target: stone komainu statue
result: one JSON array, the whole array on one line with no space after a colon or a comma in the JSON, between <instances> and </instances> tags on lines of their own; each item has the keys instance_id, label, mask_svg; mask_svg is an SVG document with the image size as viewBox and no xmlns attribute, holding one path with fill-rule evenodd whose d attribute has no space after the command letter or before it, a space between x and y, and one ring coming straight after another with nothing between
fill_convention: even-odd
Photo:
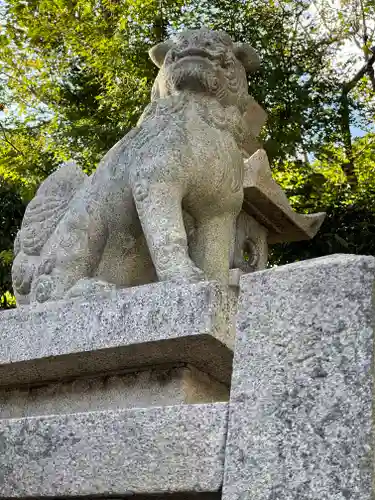
<instances>
[{"instance_id":1,"label":"stone komainu statue","mask_svg":"<svg viewBox=\"0 0 375 500\"><path fill-rule=\"evenodd\" d=\"M152 98L136 126L105 155L94 174L88 177L73 163L65 164L44 182L29 205L15 243L15 259L12 272L14 289L19 305L82 295L100 290L145 284L158 280L189 280L214 279L227 284L230 264L237 263L232 250L236 229L244 197L244 181L249 187L249 193L258 192L251 183L252 176L265 187L260 197L260 212L268 204L268 192L276 193L276 205L271 204L267 212L276 219L268 224L273 232L282 219L298 236L305 220L299 226L285 196L273 180L269 170L250 169L251 176L245 175L244 166L259 147L255 138L262 124L265 113L248 93L246 71L256 70L259 65L258 56L250 45L235 43L224 33L201 29L185 31L151 49L150 57L160 69L152 90ZM246 232L239 230L236 242L242 260L242 248L245 244ZM250 233L260 225L250 218ZM307 220L307 226L316 228L321 222ZM254 110L260 108L260 121L257 125ZM264 248L265 235L257 247ZM251 216L252 204L245 202ZM261 213L261 225L266 220ZM253 213L260 214L256 206Z\"/></svg>"},{"instance_id":2,"label":"stone komainu statue","mask_svg":"<svg viewBox=\"0 0 375 500\"><path fill-rule=\"evenodd\" d=\"M235 43L224 33L201 29L185 31L151 49L150 57L160 69L152 90L152 99L136 126L107 153L94 173L89 178L73 163L65 164L44 182L27 208L21 229L15 241L15 259L12 272L15 293L19 304L51 300L80 295L109 285L134 286L158 280L187 280L217 279L225 283L228 279L230 246L234 237L235 221L243 202L243 159L253 153L250 129L245 117L249 101L245 71L256 70L260 61L251 46Z\"/></svg>"}]
</instances>

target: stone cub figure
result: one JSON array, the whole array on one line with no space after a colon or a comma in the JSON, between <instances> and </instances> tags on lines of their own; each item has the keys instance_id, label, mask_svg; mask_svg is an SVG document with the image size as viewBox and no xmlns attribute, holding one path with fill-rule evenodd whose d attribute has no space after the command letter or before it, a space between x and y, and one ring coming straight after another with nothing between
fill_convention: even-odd
<instances>
[{"instance_id":1,"label":"stone cub figure","mask_svg":"<svg viewBox=\"0 0 375 500\"><path fill-rule=\"evenodd\" d=\"M251 126L246 117L246 111L252 100L248 93L246 71L257 70L259 63L258 56L250 46L233 42L226 33L200 29L182 32L152 48L149 56L160 69L152 90L152 98L136 126L105 155L95 172L88 178L73 162L62 166L43 183L28 207L15 243L15 259L12 272L15 293L19 304L61 299L115 286L125 287L143 284L158 280L189 280L214 279L227 283L229 271L230 248L234 238L235 222L243 202L243 178L244 158L255 152Z\"/></svg>"}]
</instances>

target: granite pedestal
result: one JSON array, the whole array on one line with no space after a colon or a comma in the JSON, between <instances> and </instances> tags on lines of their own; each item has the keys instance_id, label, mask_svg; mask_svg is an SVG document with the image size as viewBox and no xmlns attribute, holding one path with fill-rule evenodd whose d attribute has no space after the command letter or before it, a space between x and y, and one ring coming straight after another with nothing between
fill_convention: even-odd
<instances>
[{"instance_id":1,"label":"granite pedestal","mask_svg":"<svg viewBox=\"0 0 375 500\"><path fill-rule=\"evenodd\" d=\"M143 500L148 496L184 500L243 500L373 500L373 320L372 289L374 280L375 258L338 255L249 274L241 277L238 310L235 330L230 316L235 311L233 293L212 281L188 285L162 283L120 291L91 299L61 302L0 313L0 498L133 498ZM236 339L232 374L233 332Z\"/></svg>"},{"instance_id":2,"label":"granite pedestal","mask_svg":"<svg viewBox=\"0 0 375 500\"><path fill-rule=\"evenodd\" d=\"M202 282L193 285L161 283L104 294L93 298L58 302L1 313L0 374L0 498L34 498L112 496L160 494L216 493L221 489L232 357L233 333L229 316L234 307L230 291L213 282Z\"/></svg>"},{"instance_id":3,"label":"granite pedestal","mask_svg":"<svg viewBox=\"0 0 375 500\"><path fill-rule=\"evenodd\" d=\"M229 432L226 447L226 460L223 493L223 500L370 500L374 498L373 481L374 453L372 408L374 399L373 349L373 329L374 313L372 300L375 265L375 259L371 257L336 255L280 267L244 276L241 281L240 299L236 327L236 342L230 402Z\"/></svg>"}]
</instances>

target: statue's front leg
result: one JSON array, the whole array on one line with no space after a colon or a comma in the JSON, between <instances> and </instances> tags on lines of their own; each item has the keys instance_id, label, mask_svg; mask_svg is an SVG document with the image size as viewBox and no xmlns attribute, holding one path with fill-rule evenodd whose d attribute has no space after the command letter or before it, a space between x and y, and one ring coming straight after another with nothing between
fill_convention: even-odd
<instances>
[{"instance_id":1,"label":"statue's front leg","mask_svg":"<svg viewBox=\"0 0 375 500\"><path fill-rule=\"evenodd\" d=\"M197 226L191 250L193 260L204 272L208 279L216 280L224 284L228 284L229 276L230 252L232 243L235 237L235 231L236 217L234 213L228 213L212 216L207 216L197 220Z\"/></svg>"},{"instance_id":2,"label":"statue's front leg","mask_svg":"<svg viewBox=\"0 0 375 500\"><path fill-rule=\"evenodd\" d=\"M204 279L204 273L193 262L189 257L187 237L183 219L181 186L171 183L158 183L140 182L133 185L133 194L138 214L159 281L178 280L198 281Z\"/></svg>"}]
</instances>

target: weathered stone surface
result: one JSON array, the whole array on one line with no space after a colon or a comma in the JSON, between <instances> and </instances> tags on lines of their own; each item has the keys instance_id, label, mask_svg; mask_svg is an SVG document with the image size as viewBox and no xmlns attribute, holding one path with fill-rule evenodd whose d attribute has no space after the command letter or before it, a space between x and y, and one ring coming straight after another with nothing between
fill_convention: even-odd
<instances>
[{"instance_id":1,"label":"weathered stone surface","mask_svg":"<svg viewBox=\"0 0 375 500\"><path fill-rule=\"evenodd\" d=\"M0 388L0 418L18 418L42 415L51 415L93 411L113 410L199 403L224 402L229 400L229 388L212 377L189 365L173 366L166 367L162 365L157 367L122 373L108 373L97 376L77 378L72 378L60 381L40 383L34 386L25 385L20 387Z\"/></svg>"},{"instance_id":2,"label":"weathered stone surface","mask_svg":"<svg viewBox=\"0 0 375 500\"><path fill-rule=\"evenodd\" d=\"M214 279L227 284L229 277L229 253L234 240L235 221L243 202L243 157L251 155L260 146L254 136L264 121L265 113L248 93L246 71L253 71L259 67L259 57L248 44L234 43L228 35L203 28L198 30L186 30L153 48L149 54L160 69L152 91L152 102L145 110L136 128L131 131L107 153L92 176L81 180L74 193L64 186L57 190L57 183L65 179L69 185L73 184L64 170L53 174L41 187L27 212L17 239L16 256L13 267L13 281L19 303L42 302L86 294L110 286L131 286L145 284L157 279L161 281ZM196 226L195 238L189 242L183 218L182 207L194 218Z\"/></svg>"},{"instance_id":3,"label":"weathered stone surface","mask_svg":"<svg viewBox=\"0 0 375 500\"><path fill-rule=\"evenodd\" d=\"M179 494L170 494L166 495L164 494L160 495L160 494L152 496L152 500L221 500L221 491L217 492L201 492L197 493L193 492L192 493L186 492ZM150 500L150 496L137 495L137 500ZM108 498L108 500L114 500L113 497ZM116 498L115 500L123 500L125 499L120 499Z\"/></svg>"},{"instance_id":4,"label":"weathered stone surface","mask_svg":"<svg viewBox=\"0 0 375 500\"><path fill-rule=\"evenodd\" d=\"M310 214L310 215L296 213L292 208L284 192L277 183L273 180L266 152L260 149L245 161L244 190L244 197L243 210L257 220L263 227L268 229L268 242L272 244L280 242L310 239L317 233L325 217L325 213Z\"/></svg>"},{"instance_id":5,"label":"weathered stone surface","mask_svg":"<svg viewBox=\"0 0 375 500\"><path fill-rule=\"evenodd\" d=\"M106 154L94 174L87 178L75 165L70 163L51 175L41 186L28 208L15 244L15 257L12 270L14 290L19 304L57 300L86 295L113 288L142 285L157 281L186 281L216 280L226 285L232 280L229 273L230 267L244 267L241 259L243 228L251 232L246 234L247 248L251 244L259 259L250 266L251 270L261 268L266 255L265 231L269 230L269 243L313 237L322 222L322 215L310 216L295 214L281 189L273 180L267 164L258 161L264 150L254 156L261 146L257 137L267 118L266 111L249 95L246 73L259 69L260 60L253 48L247 44L233 42L227 34L202 28L197 30L186 30L151 48L150 57L160 69L152 89L151 104L147 106L137 125ZM241 228L236 239L236 225L241 224L240 208L255 218Z\"/></svg>"},{"instance_id":6,"label":"weathered stone surface","mask_svg":"<svg viewBox=\"0 0 375 500\"><path fill-rule=\"evenodd\" d=\"M13 385L60 379L62 377L72 377L88 373L98 373L144 366L153 364L182 362L191 364L229 386L231 374L233 331L228 328L230 309L234 306L228 300L226 291L215 282L201 282L194 284L182 283L178 284L160 283L113 292L106 296L48 303L34 307L23 307L1 313L0 372L0 385Z\"/></svg>"},{"instance_id":7,"label":"weathered stone surface","mask_svg":"<svg viewBox=\"0 0 375 500\"><path fill-rule=\"evenodd\" d=\"M231 394L228 440L226 448L226 467L223 491L223 500L349 500L373 500L372 479L374 452L372 426L373 382L373 324L372 291L374 279L375 259L371 257L337 255L280 267L244 276L241 281L240 301L237 322L237 334Z\"/></svg>"},{"instance_id":8,"label":"weathered stone surface","mask_svg":"<svg viewBox=\"0 0 375 500\"><path fill-rule=\"evenodd\" d=\"M222 483L225 439L227 422L227 406L224 402L211 405L187 405L109 412L98 412L0 421L0 498L44 497L97 495L154 494L177 492L214 492L219 490Z\"/></svg>"}]
</instances>

